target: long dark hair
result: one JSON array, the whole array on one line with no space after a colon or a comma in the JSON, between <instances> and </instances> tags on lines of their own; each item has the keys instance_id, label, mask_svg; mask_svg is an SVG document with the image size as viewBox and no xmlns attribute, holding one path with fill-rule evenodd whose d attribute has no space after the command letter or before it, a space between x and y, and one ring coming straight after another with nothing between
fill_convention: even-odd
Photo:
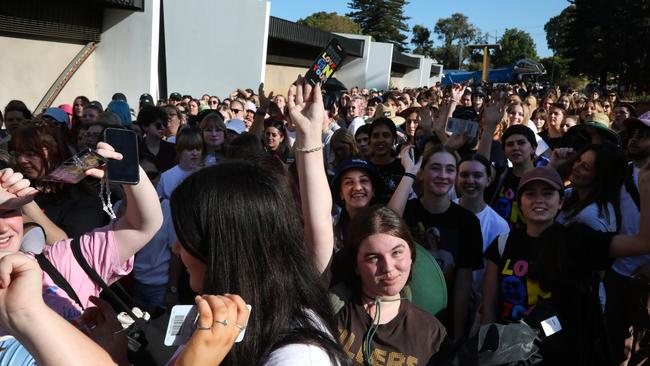
<instances>
[{"instance_id":1,"label":"long dark hair","mask_svg":"<svg viewBox=\"0 0 650 366\"><path fill-rule=\"evenodd\" d=\"M610 203L614 206L615 216L618 228L621 224L620 201L620 189L623 183L626 165L623 152L620 148L609 143L589 145L577 154L575 160L588 151L593 151L596 156L594 168L595 172L591 188L585 199L581 200L577 194L573 194L564 201L563 210L568 213L567 218L574 217L586 207L593 203L597 203L599 214L609 220L613 220L609 215L608 204Z\"/></svg>"},{"instance_id":2,"label":"long dark hair","mask_svg":"<svg viewBox=\"0 0 650 366\"><path fill-rule=\"evenodd\" d=\"M232 293L241 295L252 307L245 338L242 343L237 344L225 359L222 365L259 365L275 349L283 345L295 343L308 343L323 348L335 363L345 364L346 356L333 338L338 334L327 296L327 290L323 287L316 269L306 250L301 220L286 176L269 169L264 165L243 161L228 161L194 173L176 188L171 197L172 218L179 241L186 251L206 264L207 268L202 292L208 294ZM315 323L314 318L319 319L331 336ZM310 316L306 311L313 312L316 316Z\"/></svg>"},{"instance_id":3,"label":"long dark hair","mask_svg":"<svg viewBox=\"0 0 650 366\"><path fill-rule=\"evenodd\" d=\"M285 124L284 120L276 119L272 117L264 121L264 131L266 134L266 129L270 127L276 128L283 136L283 140L275 151L271 151L266 144L266 137L264 136L262 141L265 149L274 155L278 156L279 159L284 162L287 163L292 152L289 137Z\"/></svg>"}]
</instances>

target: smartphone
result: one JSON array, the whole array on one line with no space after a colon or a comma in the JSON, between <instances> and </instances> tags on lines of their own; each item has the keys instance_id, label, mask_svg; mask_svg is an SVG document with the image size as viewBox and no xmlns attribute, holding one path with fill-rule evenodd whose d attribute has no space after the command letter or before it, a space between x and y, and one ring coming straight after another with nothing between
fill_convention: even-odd
<instances>
[{"instance_id":1,"label":"smartphone","mask_svg":"<svg viewBox=\"0 0 650 366\"><path fill-rule=\"evenodd\" d=\"M316 83L320 82L324 84L334 73L341 65L346 56L346 52L340 44L337 38L332 38L324 49L320 53L307 72L305 77L312 85L316 85Z\"/></svg>"},{"instance_id":2,"label":"smartphone","mask_svg":"<svg viewBox=\"0 0 650 366\"><path fill-rule=\"evenodd\" d=\"M471 138L475 138L478 133L479 124L475 121L459 119L450 117L447 122L446 127L446 131L452 134L464 134Z\"/></svg>"},{"instance_id":3,"label":"smartphone","mask_svg":"<svg viewBox=\"0 0 650 366\"><path fill-rule=\"evenodd\" d=\"M110 145L123 156L122 160L107 159L106 168L107 179L111 182L134 185L139 183L139 161L137 136L135 132L131 130L112 128L107 128L104 132L104 141Z\"/></svg>"},{"instance_id":4,"label":"smartphone","mask_svg":"<svg viewBox=\"0 0 650 366\"><path fill-rule=\"evenodd\" d=\"M98 154L92 149L88 148L80 152L68 159L46 176L41 179L44 181L50 181L70 184L74 184L78 183L86 177L85 172L86 170L97 167L103 164L105 160L102 156Z\"/></svg>"}]
</instances>

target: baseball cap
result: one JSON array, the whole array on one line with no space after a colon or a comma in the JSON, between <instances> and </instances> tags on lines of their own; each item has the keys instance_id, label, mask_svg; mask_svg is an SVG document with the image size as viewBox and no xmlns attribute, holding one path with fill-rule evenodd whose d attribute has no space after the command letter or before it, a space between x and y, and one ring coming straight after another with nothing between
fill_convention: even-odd
<instances>
[{"instance_id":1,"label":"baseball cap","mask_svg":"<svg viewBox=\"0 0 650 366\"><path fill-rule=\"evenodd\" d=\"M335 169L335 173L330 187L333 199L336 204L342 207L344 204L340 196L340 187L342 175L346 172L353 169L361 170L368 173L372 183L375 197L378 197L378 191L383 190L383 186L378 173L374 167L366 161L358 158L352 158L354 159L343 160Z\"/></svg>"},{"instance_id":2,"label":"baseball cap","mask_svg":"<svg viewBox=\"0 0 650 366\"><path fill-rule=\"evenodd\" d=\"M232 119L227 122L226 127L227 131L231 131L239 135L247 131L246 128L245 124L242 120L238 119Z\"/></svg>"},{"instance_id":3,"label":"baseball cap","mask_svg":"<svg viewBox=\"0 0 650 366\"><path fill-rule=\"evenodd\" d=\"M71 105L69 104L62 104L57 107L61 109L69 115L71 115L73 114L73 110Z\"/></svg>"},{"instance_id":4,"label":"baseball cap","mask_svg":"<svg viewBox=\"0 0 650 366\"><path fill-rule=\"evenodd\" d=\"M153 97L149 94L147 93L145 93L141 95L139 99L139 103L141 107L145 105L154 105L154 101Z\"/></svg>"},{"instance_id":5,"label":"baseball cap","mask_svg":"<svg viewBox=\"0 0 650 366\"><path fill-rule=\"evenodd\" d=\"M249 101L245 103L244 108L245 111L250 111L248 110L255 112L257 110L257 106L253 103Z\"/></svg>"},{"instance_id":6,"label":"baseball cap","mask_svg":"<svg viewBox=\"0 0 650 366\"><path fill-rule=\"evenodd\" d=\"M174 92L170 94L169 99L172 100L176 100L180 101L182 98L181 94L177 92Z\"/></svg>"},{"instance_id":7,"label":"baseball cap","mask_svg":"<svg viewBox=\"0 0 650 366\"><path fill-rule=\"evenodd\" d=\"M68 121L68 114L63 110L59 108L57 108L51 107L53 108L49 108L43 113L43 117L48 117L54 120L55 122L60 123L67 123Z\"/></svg>"},{"instance_id":8,"label":"baseball cap","mask_svg":"<svg viewBox=\"0 0 650 366\"><path fill-rule=\"evenodd\" d=\"M562 179L557 171L553 168L549 166L543 166L534 168L528 171L521 177L517 190L517 196L519 199L524 189L527 184L537 181L541 181L549 184L552 188L561 192L562 195L563 191L563 187L564 187Z\"/></svg>"},{"instance_id":9,"label":"baseball cap","mask_svg":"<svg viewBox=\"0 0 650 366\"><path fill-rule=\"evenodd\" d=\"M120 100L126 102L127 102L127 100L126 96L122 93L119 92L114 94L113 93L112 100Z\"/></svg>"}]
</instances>

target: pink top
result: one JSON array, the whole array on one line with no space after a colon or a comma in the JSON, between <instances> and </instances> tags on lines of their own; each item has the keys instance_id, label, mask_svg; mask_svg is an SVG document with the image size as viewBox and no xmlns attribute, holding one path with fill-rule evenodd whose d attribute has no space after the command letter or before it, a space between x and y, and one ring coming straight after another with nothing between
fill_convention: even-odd
<instances>
[{"instance_id":1,"label":"pink top","mask_svg":"<svg viewBox=\"0 0 650 366\"><path fill-rule=\"evenodd\" d=\"M125 263L120 263L114 232L113 222L106 226L82 235L79 240L83 256L91 266L102 278L109 285L129 273L133 269L134 257L129 258ZM67 239L45 247L44 253L47 258L69 283L76 293L84 307L95 306L88 301L90 296L99 296L100 288L86 274L75 258L70 247L71 239ZM75 319L81 315L82 310L75 301L68 297L65 291L59 288L47 273L43 272L43 299L48 306L67 320Z\"/></svg>"}]
</instances>

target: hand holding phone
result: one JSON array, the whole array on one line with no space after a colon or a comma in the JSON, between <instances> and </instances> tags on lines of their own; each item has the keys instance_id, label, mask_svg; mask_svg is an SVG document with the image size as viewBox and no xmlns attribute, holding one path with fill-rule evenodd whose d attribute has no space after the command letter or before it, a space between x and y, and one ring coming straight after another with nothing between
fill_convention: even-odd
<instances>
[{"instance_id":1,"label":"hand holding phone","mask_svg":"<svg viewBox=\"0 0 650 366\"><path fill-rule=\"evenodd\" d=\"M122 160L111 159L107 159L106 166L106 172L108 181L118 183L134 185L139 183L139 162L137 136L135 132L131 130L112 128L107 128L104 132L104 141L114 149L118 153L122 155Z\"/></svg>"},{"instance_id":2,"label":"hand holding phone","mask_svg":"<svg viewBox=\"0 0 650 366\"><path fill-rule=\"evenodd\" d=\"M332 38L326 47L319 54L307 72L305 77L309 82L310 84L315 85L319 82L324 84L334 73L341 65L346 56L346 52L340 44L337 38Z\"/></svg>"}]
</instances>

